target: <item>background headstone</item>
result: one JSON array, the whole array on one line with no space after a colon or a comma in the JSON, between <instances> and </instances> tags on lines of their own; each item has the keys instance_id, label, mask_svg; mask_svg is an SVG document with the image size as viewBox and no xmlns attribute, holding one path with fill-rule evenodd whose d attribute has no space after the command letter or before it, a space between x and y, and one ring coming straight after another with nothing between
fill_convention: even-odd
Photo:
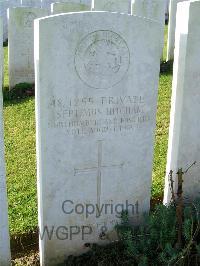
<instances>
[{"instance_id":1,"label":"background headstone","mask_svg":"<svg viewBox=\"0 0 200 266\"><path fill-rule=\"evenodd\" d=\"M71 2L67 2L65 3L55 3L51 4L51 13L54 14L63 13L72 12L87 11L91 11L91 6L83 4L80 4Z\"/></svg>"},{"instance_id":2,"label":"background headstone","mask_svg":"<svg viewBox=\"0 0 200 266\"><path fill-rule=\"evenodd\" d=\"M52 3L57 2L54 0L42 0L41 3L42 8L47 9L50 11L50 7Z\"/></svg>"},{"instance_id":3,"label":"background headstone","mask_svg":"<svg viewBox=\"0 0 200 266\"><path fill-rule=\"evenodd\" d=\"M9 8L14 7L20 7L21 5L21 0L8 0L9 4Z\"/></svg>"},{"instance_id":4,"label":"background headstone","mask_svg":"<svg viewBox=\"0 0 200 266\"><path fill-rule=\"evenodd\" d=\"M41 0L21 0L21 6L26 7L30 7L34 8L35 7L39 8L43 5L42 4Z\"/></svg>"},{"instance_id":5,"label":"background headstone","mask_svg":"<svg viewBox=\"0 0 200 266\"><path fill-rule=\"evenodd\" d=\"M7 19L7 9L9 6L9 2L7 1L2 1L4 0L0 1L0 17L2 17L3 21L3 41L6 41L8 37Z\"/></svg>"},{"instance_id":6,"label":"background headstone","mask_svg":"<svg viewBox=\"0 0 200 266\"><path fill-rule=\"evenodd\" d=\"M10 0L8 1L9 5L8 3L8 8L20 7L21 5L21 0Z\"/></svg>"},{"instance_id":7,"label":"background headstone","mask_svg":"<svg viewBox=\"0 0 200 266\"><path fill-rule=\"evenodd\" d=\"M171 1L167 0L166 1L165 14L165 19L167 23L169 19L169 2Z\"/></svg>"},{"instance_id":8,"label":"background headstone","mask_svg":"<svg viewBox=\"0 0 200 266\"><path fill-rule=\"evenodd\" d=\"M131 13L131 0L94 0L94 11L107 11L114 12L127 13Z\"/></svg>"},{"instance_id":9,"label":"background headstone","mask_svg":"<svg viewBox=\"0 0 200 266\"><path fill-rule=\"evenodd\" d=\"M3 105L2 88L3 66L3 37L2 39L3 33L3 24L1 18L0 21L0 265L3 266L9 266L11 262L10 245L9 233L8 220L8 208L7 199L6 180L5 169L4 148L4 140L3 119Z\"/></svg>"},{"instance_id":10,"label":"background headstone","mask_svg":"<svg viewBox=\"0 0 200 266\"><path fill-rule=\"evenodd\" d=\"M158 21L164 28L165 20L166 1L167 0L132 0L132 15L136 15L139 16L144 17Z\"/></svg>"},{"instance_id":11,"label":"background headstone","mask_svg":"<svg viewBox=\"0 0 200 266\"><path fill-rule=\"evenodd\" d=\"M8 62L9 72L9 86L11 90L16 84L21 83L35 83L34 70L34 32L33 23L34 19L48 15L48 11L44 9L38 8L31 8L21 7L19 8L13 8L9 9L8 14L8 27L9 31L8 32L9 40L8 44L9 54Z\"/></svg>"},{"instance_id":12,"label":"background headstone","mask_svg":"<svg viewBox=\"0 0 200 266\"><path fill-rule=\"evenodd\" d=\"M9 0L8 3L6 13L5 23L6 22L4 33L5 32L4 36L5 35L4 41L6 41L8 38L8 16L7 11L8 13L8 8L20 7L21 5L21 0Z\"/></svg>"},{"instance_id":13,"label":"background headstone","mask_svg":"<svg viewBox=\"0 0 200 266\"><path fill-rule=\"evenodd\" d=\"M177 3L184 1L189 1L187 0L170 0L169 11L169 17L168 34L167 51L167 61L173 60L174 58L175 39L176 21Z\"/></svg>"},{"instance_id":14,"label":"background headstone","mask_svg":"<svg viewBox=\"0 0 200 266\"><path fill-rule=\"evenodd\" d=\"M122 209L128 210L132 222L139 222L143 212L149 212L150 202L154 132L156 120L157 93L159 74L161 29L158 23L142 18L117 13L101 12L82 12L70 14L64 14L41 19L35 21L35 50L36 84L37 164L38 170L40 247L41 264L50 266L61 262L69 255L77 255L88 250L84 244L89 243L107 243L109 240L101 240L103 234L110 239L115 239L113 230L116 223L120 221ZM88 216L79 209L88 204L95 208L95 213ZM97 210L106 204L113 206L114 211L104 209L99 216ZM43 231L47 229L53 232L51 241ZM65 214L73 206L76 210L69 214Z\"/></svg>"},{"instance_id":15,"label":"background headstone","mask_svg":"<svg viewBox=\"0 0 200 266\"><path fill-rule=\"evenodd\" d=\"M71 2L79 4L84 4L90 6L92 5L92 0L62 0L57 2L69 2L70 3Z\"/></svg>"},{"instance_id":16,"label":"background headstone","mask_svg":"<svg viewBox=\"0 0 200 266\"><path fill-rule=\"evenodd\" d=\"M183 193L184 199L193 199L200 196L200 177L199 173L200 169L200 139L199 141L200 131L199 115L200 109L200 43L200 1L189 1L178 4L177 18L176 37L174 63L172 101L169 136L168 152L165 188L164 203L169 203L171 199L171 195L170 184L168 175L171 170L173 171L173 180L176 180L174 186L175 194L177 190L177 176L178 169L182 169L183 173L196 161L197 163L191 167L187 173L183 175L184 180L183 185Z\"/></svg>"},{"instance_id":17,"label":"background headstone","mask_svg":"<svg viewBox=\"0 0 200 266\"><path fill-rule=\"evenodd\" d=\"M148 18L159 22L162 28L161 51L161 58L163 54L164 40L164 39L165 20L166 0L132 0L132 10L131 14L134 15L135 15Z\"/></svg>"},{"instance_id":18,"label":"background headstone","mask_svg":"<svg viewBox=\"0 0 200 266\"><path fill-rule=\"evenodd\" d=\"M49 10L50 12L51 10L51 4L56 3L67 3L82 4L90 6L92 6L92 0L62 0L58 1L54 0L41 0L42 2L42 7Z\"/></svg>"},{"instance_id":19,"label":"background headstone","mask_svg":"<svg viewBox=\"0 0 200 266\"><path fill-rule=\"evenodd\" d=\"M13 0L5 1L7 0L3 0L1 1L0 2L0 16L3 17L3 41L7 41L8 37L8 25L7 12L8 8L15 7L20 7L21 5L21 0Z\"/></svg>"}]
</instances>

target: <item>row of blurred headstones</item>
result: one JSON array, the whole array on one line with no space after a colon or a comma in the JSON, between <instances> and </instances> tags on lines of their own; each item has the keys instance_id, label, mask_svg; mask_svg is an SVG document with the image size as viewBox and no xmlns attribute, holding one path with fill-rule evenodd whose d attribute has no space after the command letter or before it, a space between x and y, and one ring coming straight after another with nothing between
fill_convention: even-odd
<instances>
[{"instance_id":1,"label":"row of blurred headstones","mask_svg":"<svg viewBox=\"0 0 200 266\"><path fill-rule=\"evenodd\" d=\"M163 36L161 46L161 55L164 42L165 7L166 3L165 0L157 0L153 2L145 0L145 4L139 0L132 1L131 10L130 9L130 0L123 1L119 0L115 2L111 1L112 2L107 1L97 0L93 2L89 0L84 0L79 3L73 1L67 2L58 2L50 4L50 9L26 7L12 8L8 9L8 36L9 42L8 46L9 50L9 60L8 64L9 68L9 85L11 90L17 84L26 82L27 83L35 83L34 68L34 38L33 34L34 30L34 19L47 16L50 14L84 11L113 11L120 10L122 13L135 15L155 20L159 22L162 28Z\"/></svg>"},{"instance_id":2,"label":"row of blurred headstones","mask_svg":"<svg viewBox=\"0 0 200 266\"><path fill-rule=\"evenodd\" d=\"M89 5L93 8L94 6L94 1L96 0L75 0L71 1L67 0L62 0L58 1L54 0L1 0L0 3L0 16L4 17L3 18L4 32L3 40L6 41L8 37L7 22L7 10L8 8L21 7L21 6L28 7L42 8L47 9L50 13L51 5L52 3L59 2L70 2ZM169 8L169 0L165 0L165 13L166 19L168 18ZM131 7L131 2L132 3L137 2L137 0L127 0L130 4ZM150 3L152 2L151 0L149 1L147 0L145 1ZM129 8L129 12L131 12L131 8L130 6ZM113 5L112 1L108 1L106 2L111 2L112 6ZM111 9L111 5L107 7Z\"/></svg>"},{"instance_id":3,"label":"row of blurred headstones","mask_svg":"<svg viewBox=\"0 0 200 266\"><path fill-rule=\"evenodd\" d=\"M7 22L7 9L10 8L25 6L28 7L48 8L50 7L50 4L54 1L50 0L1 0L0 3L0 15L3 19L3 32L4 30L3 40L6 41L8 37Z\"/></svg>"},{"instance_id":4,"label":"row of blurred headstones","mask_svg":"<svg viewBox=\"0 0 200 266\"><path fill-rule=\"evenodd\" d=\"M71 1L65 0L58 1L54 0L1 0L0 3L0 16L4 17L3 18L4 31L4 35L3 40L6 41L8 37L7 22L7 9L9 8L22 7L41 8L47 9L50 13L51 4L57 2L66 2L81 3L89 5L91 5L93 0L75 0Z\"/></svg>"}]
</instances>

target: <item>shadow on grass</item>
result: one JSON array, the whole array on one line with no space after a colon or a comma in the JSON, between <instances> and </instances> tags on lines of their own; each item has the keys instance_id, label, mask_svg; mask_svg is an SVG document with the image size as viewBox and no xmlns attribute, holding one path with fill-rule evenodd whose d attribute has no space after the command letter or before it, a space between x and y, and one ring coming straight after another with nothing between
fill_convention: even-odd
<instances>
[{"instance_id":1,"label":"shadow on grass","mask_svg":"<svg viewBox=\"0 0 200 266\"><path fill-rule=\"evenodd\" d=\"M173 73L173 61L163 61L162 63L161 61L160 68L160 75L172 75Z\"/></svg>"},{"instance_id":2,"label":"shadow on grass","mask_svg":"<svg viewBox=\"0 0 200 266\"><path fill-rule=\"evenodd\" d=\"M3 47L7 47L8 45L8 40L7 40L3 42Z\"/></svg>"},{"instance_id":3,"label":"shadow on grass","mask_svg":"<svg viewBox=\"0 0 200 266\"><path fill-rule=\"evenodd\" d=\"M39 235L37 227L34 231L25 233L19 234L12 236L11 237L11 247L12 259L20 258L22 255L30 251L38 251L39 249Z\"/></svg>"},{"instance_id":4,"label":"shadow on grass","mask_svg":"<svg viewBox=\"0 0 200 266\"><path fill-rule=\"evenodd\" d=\"M27 101L35 95L35 89L33 84L23 83L21 83L17 85L11 90L10 91L8 87L4 87L3 92L4 106L14 105L15 104L19 104L23 103Z\"/></svg>"}]
</instances>

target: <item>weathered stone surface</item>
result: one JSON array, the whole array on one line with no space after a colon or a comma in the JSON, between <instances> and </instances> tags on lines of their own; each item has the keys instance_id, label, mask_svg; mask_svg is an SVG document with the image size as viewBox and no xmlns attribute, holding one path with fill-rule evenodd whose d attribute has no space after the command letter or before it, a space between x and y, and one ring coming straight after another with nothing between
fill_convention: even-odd
<instances>
[{"instance_id":1,"label":"weathered stone surface","mask_svg":"<svg viewBox=\"0 0 200 266\"><path fill-rule=\"evenodd\" d=\"M42 8L46 9L50 11L51 7L51 4L55 2L54 0L42 0L42 5L41 3Z\"/></svg>"},{"instance_id":2,"label":"weathered stone surface","mask_svg":"<svg viewBox=\"0 0 200 266\"><path fill-rule=\"evenodd\" d=\"M72 12L87 11L91 11L91 6L84 4L75 3L71 2L67 2L65 3L55 3L51 4L51 13L54 14L63 13Z\"/></svg>"},{"instance_id":3,"label":"weathered stone surface","mask_svg":"<svg viewBox=\"0 0 200 266\"><path fill-rule=\"evenodd\" d=\"M151 187L154 134L156 119L157 93L159 73L161 28L158 23L142 18L118 13L100 12L80 12L49 17L35 21L35 49L36 83L37 156L39 203L40 249L42 265L55 265L65 259L70 254L76 255L87 251L86 243L97 243L104 244L116 238L114 227L119 220L122 210L129 210L131 222L139 222L143 212L149 212ZM44 232L45 228L52 232L51 241ZM88 214L81 209L90 206ZM113 206L105 209L106 205Z\"/></svg>"},{"instance_id":4,"label":"weathered stone surface","mask_svg":"<svg viewBox=\"0 0 200 266\"><path fill-rule=\"evenodd\" d=\"M165 20L166 1L167 0L132 0L132 15L135 15L139 16L144 17L155 20L161 23L162 24L164 28Z\"/></svg>"},{"instance_id":5,"label":"weathered stone surface","mask_svg":"<svg viewBox=\"0 0 200 266\"><path fill-rule=\"evenodd\" d=\"M0 1L0 16L2 17L3 21L3 41L6 41L8 37L7 21L7 10L9 2L7 1Z\"/></svg>"},{"instance_id":6,"label":"weathered stone surface","mask_svg":"<svg viewBox=\"0 0 200 266\"><path fill-rule=\"evenodd\" d=\"M167 15L168 17L169 13L169 4L170 0L166 0L166 5L165 12Z\"/></svg>"},{"instance_id":7,"label":"weathered stone surface","mask_svg":"<svg viewBox=\"0 0 200 266\"><path fill-rule=\"evenodd\" d=\"M127 13L127 14L131 13L131 1L129 0L94 0L94 10L97 11L107 11L114 12Z\"/></svg>"},{"instance_id":8,"label":"weathered stone surface","mask_svg":"<svg viewBox=\"0 0 200 266\"><path fill-rule=\"evenodd\" d=\"M33 23L34 19L48 15L48 11L44 9L38 8L29 8L22 7L18 8L13 8L9 9L8 13L8 22L9 34L8 32L9 40L8 46L9 52L9 77L10 89L12 89L16 84L25 82L30 83L34 83L35 79L34 72L34 42L33 38L34 36L34 32Z\"/></svg>"},{"instance_id":9,"label":"weathered stone surface","mask_svg":"<svg viewBox=\"0 0 200 266\"><path fill-rule=\"evenodd\" d=\"M168 146L167 173L165 185L165 192L164 203L169 203L171 199L171 192L169 179L168 175L171 170L173 171L173 180L176 181L174 185L175 194L177 190L177 178L176 174L180 168L184 172L196 161L197 163L190 168L183 176L184 180L183 187L183 193L184 199L192 199L199 197L200 189L200 177L199 173L200 169L200 143L199 139L200 133L200 125L198 116L200 111L200 44L200 15L200 1L183 2L178 4L176 31L173 82L171 115L170 119L169 142Z\"/></svg>"},{"instance_id":10,"label":"weathered stone surface","mask_svg":"<svg viewBox=\"0 0 200 266\"><path fill-rule=\"evenodd\" d=\"M21 0L21 5L27 7L32 7L32 8L36 7L40 8L42 5L42 4L41 0Z\"/></svg>"},{"instance_id":11,"label":"weathered stone surface","mask_svg":"<svg viewBox=\"0 0 200 266\"><path fill-rule=\"evenodd\" d=\"M42 0L42 7L48 9L49 11L53 10L51 8L51 4L56 3L68 3L81 4L85 5L92 6L92 0L64 0L60 1L48 0Z\"/></svg>"},{"instance_id":12,"label":"weathered stone surface","mask_svg":"<svg viewBox=\"0 0 200 266\"><path fill-rule=\"evenodd\" d=\"M131 14L134 15L140 16L141 17L145 17L150 19L155 20L159 22L162 28L161 48L161 58L163 54L164 40L164 39L165 20L166 0L133 0L132 3L132 10Z\"/></svg>"},{"instance_id":13,"label":"weathered stone surface","mask_svg":"<svg viewBox=\"0 0 200 266\"><path fill-rule=\"evenodd\" d=\"M5 167L4 150L4 146L3 113L3 106L2 89L0 89L0 265L3 266L9 266L11 262L10 245L9 233L8 222L8 210L7 197L6 182ZM3 24L1 19L0 21L0 88L2 88L3 64L3 31Z\"/></svg>"},{"instance_id":14,"label":"weathered stone surface","mask_svg":"<svg viewBox=\"0 0 200 266\"><path fill-rule=\"evenodd\" d=\"M169 11L169 17L168 34L167 51L167 61L173 60L174 58L175 40L175 34L176 24L176 20L177 4L180 2L185 1L189 1L187 0L170 0Z\"/></svg>"}]
</instances>

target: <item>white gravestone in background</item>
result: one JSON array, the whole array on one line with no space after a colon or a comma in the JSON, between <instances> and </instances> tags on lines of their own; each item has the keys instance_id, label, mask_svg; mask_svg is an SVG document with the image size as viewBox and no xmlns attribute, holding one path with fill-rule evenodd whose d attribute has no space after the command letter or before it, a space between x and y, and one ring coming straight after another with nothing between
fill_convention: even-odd
<instances>
[{"instance_id":1,"label":"white gravestone in background","mask_svg":"<svg viewBox=\"0 0 200 266\"><path fill-rule=\"evenodd\" d=\"M165 14L166 4L166 0L132 0L132 10L131 14L134 15L148 18L159 22L162 28L161 50L161 56L162 58L164 43L164 38L165 18Z\"/></svg>"},{"instance_id":2,"label":"white gravestone in background","mask_svg":"<svg viewBox=\"0 0 200 266\"><path fill-rule=\"evenodd\" d=\"M185 1L189 1L187 0L170 0L169 11L169 16L168 33L167 51L167 61L173 60L174 58L175 40L176 21L177 4L180 2ZM183 20L185 19L183 18L182 18Z\"/></svg>"},{"instance_id":3,"label":"white gravestone in background","mask_svg":"<svg viewBox=\"0 0 200 266\"><path fill-rule=\"evenodd\" d=\"M120 216L123 209L128 210L132 222L139 222L143 212L148 212L150 205L154 135L156 120L157 92L159 75L161 29L158 23L138 17L118 13L100 12L82 12L52 16L35 21L35 51L36 85L37 156L39 203L39 217L41 265L55 265L65 259L69 255L76 255L87 251L86 243L108 243L108 239L116 239L114 228L115 224L120 221ZM83 209L89 205L95 212L88 216ZM50 240L44 230L49 230L53 233ZM105 205L114 206L106 210Z\"/></svg>"},{"instance_id":4,"label":"white gravestone in background","mask_svg":"<svg viewBox=\"0 0 200 266\"><path fill-rule=\"evenodd\" d=\"M168 19L169 17L169 0L166 0L165 14L165 18Z\"/></svg>"},{"instance_id":5,"label":"white gravestone in background","mask_svg":"<svg viewBox=\"0 0 200 266\"><path fill-rule=\"evenodd\" d=\"M8 20L8 25L9 33L8 31L9 41L8 45L9 55L8 61L9 73L9 84L11 90L16 84L25 82L30 83L34 83L35 79L34 74L34 30L33 25L34 19L48 15L48 11L40 8L30 8L23 7L19 8L15 8L9 9Z\"/></svg>"},{"instance_id":6,"label":"white gravestone in background","mask_svg":"<svg viewBox=\"0 0 200 266\"><path fill-rule=\"evenodd\" d=\"M128 13L126 14L131 13L131 0L94 0L94 10L97 11L106 11L113 12Z\"/></svg>"},{"instance_id":7,"label":"white gravestone in background","mask_svg":"<svg viewBox=\"0 0 200 266\"><path fill-rule=\"evenodd\" d=\"M51 8L51 4L56 3L67 3L82 4L90 6L92 6L92 0L59 0L61 1L53 0L41 0L42 2L42 7L48 9L49 11L53 10Z\"/></svg>"},{"instance_id":8,"label":"white gravestone in background","mask_svg":"<svg viewBox=\"0 0 200 266\"><path fill-rule=\"evenodd\" d=\"M6 41L8 38L8 31L7 12L8 8L19 7L21 6L21 0L11 0L7 1L2 1L0 3L0 10L1 10L0 12L3 12L3 16L4 30L3 40ZM3 2L3 6L2 7L2 2Z\"/></svg>"},{"instance_id":9,"label":"white gravestone in background","mask_svg":"<svg viewBox=\"0 0 200 266\"><path fill-rule=\"evenodd\" d=\"M161 24L164 28L165 22L165 16L166 4L166 0L132 0L132 15L136 15L139 16L144 17L155 20L161 23Z\"/></svg>"},{"instance_id":10,"label":"white gravestone in background","mask_svg":"<svg viewBox=\"0 0 200 266\"><path fill-rule=\"evenodd\" d=\"M21 0L8 0L8 8L19 7L21 6Z\"/></svg>"},{"instance_id":11,"label":"white gravestone in background","mask_svg":"<svg viewBox=\"0 0 200 266\"><path fill-rule=\"evenodd\" d=\"M6 179L5 169L4 148L4 140L3 119L3 104L2 89L3 67L3 40L2 36L3 30L2 20L0 20L0 265L3 266L9 266L11 262L10 245L9 233L8 220L8 207L7 200Z\"/></svg>"},{"instance_id":12,"label":"white gravestone in background","mask_svg":"<svg viewBox=\"0 0 200 266\"><path fill-rule=\"evenodd\" d=\"M64 3L55 3L51 4L51 13L54 14L62 13L73 12L85 11L89 11L91 10L91 6L83 4L79 4L71 2L68 2Z\"/></svg>"},{"instance_id":13,"label":"white gravestone in background","mask_svg":"<svg viewBox=\"0 0 200 266\"><path fill-rule=\"evenodd\" d=\"M7 1L0 1L0 17L2 17L3 21L3 41L6 41L8 37L8 33L7 18L7 9L9 6L9 2Z\"/></svg>"},{"instance_id":14,"label":"white gravestone in background","mask_svg":"<svg viewBox=\"0 0 200 266\"><path fill-rule=\"evenodd\" d=\"M42 4L41 0L21 0L21 6L26 7L32 7L32 8L36 7L40 8L42 5Z\"/></svg>"},{"instance_id":15,"label":"white gravestone in background","mask_svg":"<svg viewBox=\"0 0 200 266\"><path fill-rule=\"evenodd\" d=\"M200 134L200 125L199 121L200 103L200 38L200 1L190 2L189 1L178 4L176 34L173 81L172 101L169 136L167 168L167 173L165 187L164 203L169 203L171 199L171 193L168 175L171 170L173 171L173 180L177 180L177 170L182 168L184 171L192 165L196 161L196 165L192 166L187 173L183 175L184 180L183 185L183 194L184 198L193 199L200 196L200 179L199 175L200 167L200 142L199 138ZM175 184L175 193L177 190L177 181Z\"/></svg>"},{"instance_id":16,"label":"white gravestone in background","mask_svg":"<svg viewBox=\"0 0 200 266\"><path fill-rule=\"evenodd\" d=\"M51 7L51 4L57 1L53 0L41 0L41 4L42 8L46 9L50 11Z\"/></svg>"},{"instance_id":17,"label":"white gravestone in background","mask_svg":"<svg viewBox=\"0 0 200 266\"><path fill-rule=\"evenodd\" d=\"M90 6L92 5L92 0L61 0L57 2L69 2L70 3L71 2L79 4L84 4Z\"/></svg>"},{"instance_id":18,"label":"white gravestone in background","mask_svg":"<svg viewBox=\"0 0 200 266\"><path fill-rule=\"evenodd\" d=\"M21 0L8 0L9 4L9 8L16 7L20 7L21 5Z\"/></svg>"}]
</instances>

